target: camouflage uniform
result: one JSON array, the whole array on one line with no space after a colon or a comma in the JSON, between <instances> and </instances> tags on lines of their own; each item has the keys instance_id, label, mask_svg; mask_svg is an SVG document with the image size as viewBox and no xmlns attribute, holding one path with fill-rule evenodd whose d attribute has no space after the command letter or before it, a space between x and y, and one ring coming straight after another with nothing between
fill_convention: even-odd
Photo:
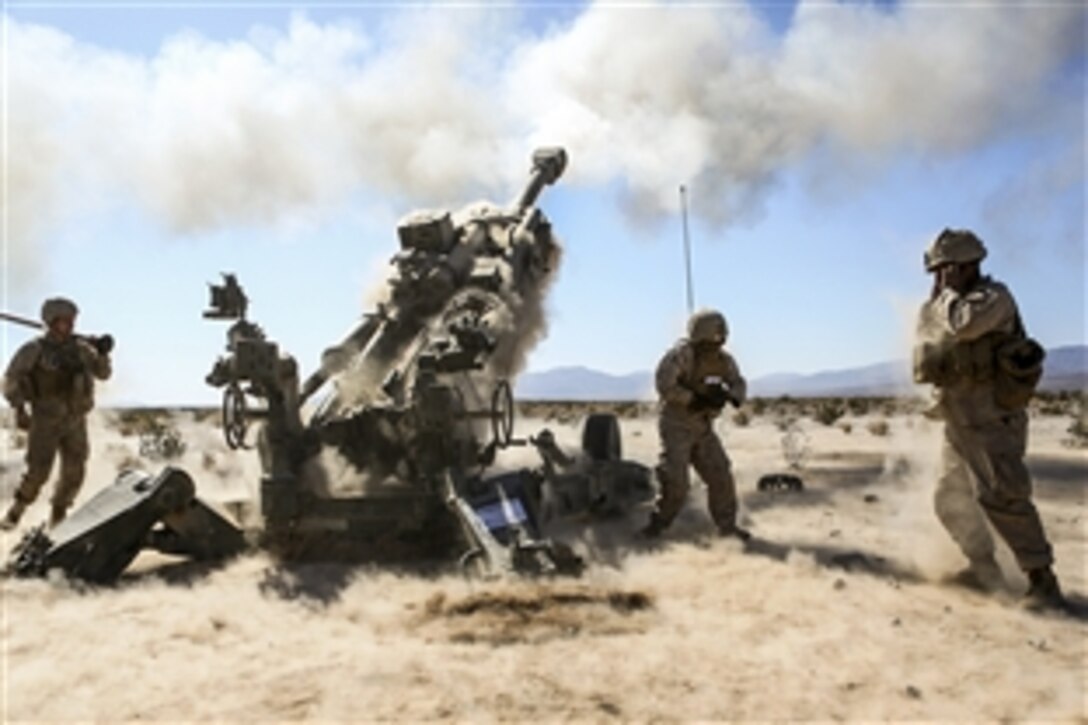
<instances>
[{"instance_id":1,"label":"camouflage uniform","mask_svg":"<svg viewBox=\"0 0 1088 725\"><path fill-rule=\"evenodd\" d=\"M4 396L12 407L18 409L29 404L31 412L26 458L27 469L15 494L15 502L8 514L7 525L14 525L25 509L35 500L50 474L58 451L61 459L60 477L55 487L52 502L54 524L62 519L81 488L89 455L86 415L94 407L94 379L105 380L111 375L110 359L85 340L72 336L62 342L47 334L23 344L13 357L4 378ZM53 319L54 306L42 312L47 324ZM67 308L61 305L59 309L75 317L75 307Z\"/></svg>"},{"instance_id":2,"label":"camouflage uniform","mask_svg":"<svg viewBox=\"0 0 1088 725\"><path fill-rule=\"evenodd\" d=\"M724 320L717 312L696 313L689 325L689 337L681 340L663 356L656 371L656 385L661 401L659 428L661 448L660 461L656 470L660 491L646 534L656 535L670 524L682 508L690 488L689 465L693 466L707 487L710 513L722 534L744 534L736 528L737 498L730 460L714 430L713 423L722 411L722 400L716 405L705 402L705 396L724 386L735 405L740 406L746 398L746 384L733 357L722 349L727 332ZM717 334L709 337L705 330L720 326Z\"/></svg>"},{"instance_id":3,"label":"camouflage uniform","mask_svg":"<svg viewBox=\"0 0 1088 725\"><path fill-rule=\"evenodd\" d=\"M995 401L996 346L1023 332L1015 301L1006 286L990 278L980 276L969 289L959 292L947 286L920 308L915 355L915 380L935 384L935 404L930 414L945 421L941 476L935 494L935 513L976 570L1000 574L994 559L994 543L986 519L1010 547L1020 567L1027 572L1048 572L1054 558L1038 513L1032 502L1032 481L1024 463L1028 422L1024 408L1004 408ZM966 262L980 261L985 255L984 248L972 234ZM927 256L927 264L933 272L938 261Z\"/></svg>"},{"instance_id":4,"label":"camouflage uniform","mask_svg":"<svg viewBox=\"0 0 1088 725\"><path fill-rule=\"evenodd\" d=\"M934 346L934 352L955 359L959 354L962 364L953 363L944 380L937 384L935 413L946 422L941 475L935 497L937 515L972 562L993 557L994 545L981 514L985 513L996 530L1009 545L1024 571L1052 565L1053 557L1038 514L1031 500L1032 483L1024 462L1027 438L1027 412L1001 408L994 399L992 365L992 341L986 337L992 332L1014 334L1017 316L1015 301L1005 286L986 277L964 296L948 288L920 310L918 337ZM980 362L978 370L969 370L975 356Z\"/></svg>"}]
</instances>

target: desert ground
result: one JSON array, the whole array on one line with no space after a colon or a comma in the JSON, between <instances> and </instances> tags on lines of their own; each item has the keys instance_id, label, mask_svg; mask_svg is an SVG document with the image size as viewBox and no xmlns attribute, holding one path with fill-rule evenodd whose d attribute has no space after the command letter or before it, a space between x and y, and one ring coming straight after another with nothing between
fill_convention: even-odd
<instances>
[{"instance_id":1,"label":"desert ground","mask_svg":"<svg viewBox=\"0 0 1088 725\"><path fill-rule=\"evenodd\" d=\"M912 406L889 403L766 401L723 416L718 427L734 462L745 522L758 539L750 546L713 538L701 487L695 487L685 513L660 543L639 543L632 536L646 512L568 533L592 564L580 579L478 581L453 572L430 574L330 565L284 566L257 552L199 572L159 555L142 555L117 586L95 588L62 579L2 580L3 712L4 720L422 720L559 719L686 720L756 719L1043 720L1085 721L1088 715L1088 625L1082 613L1037 615L1016 606L1025 582L1002 548L1009 589L998 595L982 595L942 581L963 563L930 511L940 432ZM164 455L193 474L203 498L227 503L252 500L258 484L256 454L227 451L211 416L193 412L138 414L104 411L95 417L92 465L81 501L112 481L122 466L161 467L164 450L139 449L153 418L185 445ZM1065 590L1079 603L1088 589L1088 452L1075 398L1034 406L1029 463ZM577 450L585 405L523 405L520 433L550 427L564 446ZM622 405L625 456L651 464L658 450L651 408ZM807 485L802 493L764 493L755 488L761 474L787 470L792 460ZM19 440L5 428L2 492L5 506L21 471ZM4 559L24 531L46 517L46 504L40 501L1 546Z\"/></svg>"}]
</instances>

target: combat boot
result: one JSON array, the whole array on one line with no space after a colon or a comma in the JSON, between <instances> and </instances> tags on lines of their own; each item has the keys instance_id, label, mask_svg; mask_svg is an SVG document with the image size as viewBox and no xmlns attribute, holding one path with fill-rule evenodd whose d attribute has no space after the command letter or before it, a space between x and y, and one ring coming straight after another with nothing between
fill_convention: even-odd
<instances>
[{"instance_id":1,"label":"combat boot","mask_svg":"<svg viewBox=\"0 0 1088 725\"><path fill-rule=\"evenodd\" d=\"M56 528L66 518L67 512L67 507L54 505L51 510L49 525L49 529Z\"/></svg>"},{"instance_id":2,"label":"combat boot","mask_svg":"<svg viewBox=\"0 0 1088 725\"><path fill-rule=\"evenodd\" d=\"M718 530L718 535L723 538L735 538L739 540L743 543L751 540L752 536L750 532L734 524L730 526L721 526Z\"/></svg>"},{"instance_id":3,"label":"combat boot","mask_svg":"<svg viewBox=\"0 0 1088 725\"><path fill-rule=\"evenodd\" d=\"M15 529L26 509L26 504L20 500L16 499L11 505L4 517L0 521L0 530L7 531Z\"/></svg>"},{"instance_id":4,"label":"combat boot","mask_svg":"<svg viewBox=\"0 0 1088 725\"><path fill-rule=\"evenodd\" d=\"M638 534L640 538L653 540L660 538L666 527L662 525L659 519L655 515L651 515L650 519L646 526L639 530Z\"/></svg>"},{"instance_id":5,"label":"combat boot","mask_svg":"<svg viewBox=\"0 0 1088 725\"><path fill-rule=\"evenodd\" d=\"M1066 602L1061 591L1057 578L1050 567L1042 567L1028 571L1030 585L1024 599L1024 606L1031 611L1040 611L1064 608Z\"/></svg>"},{"instance_id":6,"label":"combat boot","mask_svg":"<svg viewBox=\"0 0 1088 725\"><path fill-rule=\"evenodd\" d=\"M1005 580L999 565L991 555L990 557L972 560L968 567L952 576L947 581L954 584L985 593L991 593L1001 590L1005 585Z\"/></svg>"}]
</instances>

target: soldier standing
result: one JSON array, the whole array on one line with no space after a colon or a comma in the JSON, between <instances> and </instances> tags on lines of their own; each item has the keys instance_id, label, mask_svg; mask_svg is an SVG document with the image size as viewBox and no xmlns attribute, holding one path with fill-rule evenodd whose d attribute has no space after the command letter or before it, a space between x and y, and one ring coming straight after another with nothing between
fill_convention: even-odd
<instances>
[{"instance_id":1,"label":"soldier standing","mask_svg":"<svg viewBox=\"0 0 1088 725\"><path fill-rule=\"evenodd\" d=\"M945 421L941 474L934 497L937 516L968 559L969 565L956 579L984 590L998 589L1005 582L994 557L994 544L986 519L1008 545L1031 582L1025 602L1035 608L1060 606L1063 600L1059 585L1052 570L1053 554L1032 499L1032 481L1024 463L1028 428L1027 402L1041 372L1042 350L1025 333L1014 298L1004 285L980 273L980 264L987 254L984 245L972 231L945 229L925 253L925 268L935 277L931 297L920 310L914 361L914 380L935 385L935 405L930 414ZM1011 349L1021 355L1020 359L1005 354Z\"/></svg>"},{"instance_id":2,"label":"soldier standing","mask_svg":"<svg viewBox=\"0 0 1088 725\"><path fill-rule=\"evenodd\" d=\"M15 494L14 500L0 524L0 528L9 530L15 527L28 506L36 499L41 488L48 479L58 452L61 460L60 477L54 489L50 522L53 527L64 519L83 483L89 451L86 416L94 405L94 379L107 380L111 373L108 345L97 348L87 340L73 335L78 309L69 299L53 298L44 303L41 314L46 330L45 334L24 344L15 354L7 370L4 381L4 396L14 410L18 427L28 432L26 461L27 469Z\"/></svg>"},{"instance_id":3,"label":"soldier standing","mask_svg":"<svg viewBox=\"0 0 1088 725\"><path fill-rule=\"evenodd\" d=\"M659 430L662 450L656 471L660 492L649 522L642 532L647 537L658 537L671 523L683 506L690 487L689 466L693 466L707 486L709 509L721 535L748 540L751 534L736 525L737 497L729 459L712 425L728 401L738 408L746 398L746 384L733 357L723 349L729 331L722 313L706 310L694 314L689 321L687 338L681 340L663 356L656 371L656 385L661 404Z\"/></svg>"}]
</instances>

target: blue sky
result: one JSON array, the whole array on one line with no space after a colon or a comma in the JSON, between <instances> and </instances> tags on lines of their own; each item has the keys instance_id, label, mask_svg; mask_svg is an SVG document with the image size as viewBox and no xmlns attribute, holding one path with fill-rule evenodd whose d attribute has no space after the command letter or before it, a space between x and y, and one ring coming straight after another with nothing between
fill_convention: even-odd
<instances>
[{"instance_id":1,"label":"blue sky","mask_svg":"<svg viewBox=\"0 0 1088 725\"><path fill-rule=\"evenodd\" d=\"M1029 329L1048 346L1085 342L1084 34L1068 57L1031 86L1056 106L1055 111L1021 119L1014 103L1000 103L1005 120L964 142L926 126L933 140L914 144L909 133L890 142L815 141L770 163L769 182L754 184L756 200L723 222L714 193L697 194L705 171L693 182L678 167L674 185L693 184L692 224L697 302L725 310L733 331L730 344L748 376L860 365L906 355L913 312L930 284L920 268L923 245L944 226L973 227L991 247L987 269L1013 286ZM333 195L284 218L229 217L221 223L184 226L163 219L155 206L99 189L60 163L61 203L43 209L47 224L29 243L33 260L7 270L6 302L15 311L33 314L43 297L62 292L81 302L81 329L111 331L118 339L116 380L105 389L105 401L144 404L210 403L218 396L202 380L223 345L223 326L201 320L209 283L222 271L237 271L251 298L251 315L310 371L324 346L333 343L365 309L367 295L395 248L395 222L401 214L434 201L407 184L347 183ZM545 193L541 204L566 244L563 267L549 300L550 334L529 359L531 370L578 364L618 373L648 369L682 329L685 312L679 218L666 207L646 215L628 212L644 149L637 149L599 174L562 181ZM387 25L400 11L389 5L248 7L65 7L7 3L7 15L22 33L28 26L51 26L88 49L154 64L164 42L185 32L217 44L248 43L257 26L283 33L300 11L314 26L347 26L374 40L359 64L382 53ZM528 41L567 33L587 9L573 4L539 4L510 11L500 22ZM769 47L784 42L795 22L792 3L754 5ZM870 23L897 17L896 5L854 4ZM503 202L516 192L516 174L485 189ZM4 336L7 354L28 335L8 327ZM518 56L506 48L489 61L502 68ZM667 159L654 190L670 189ZM469 9L427 9L440 20ZM98 133L103 148L127 143ZM20 145L19 126L11 127L8 146ZM462 202L481 197L470 183ZM851 98L864 119L867 100ZM572 170L582 160L572 151ZM615 6L608 14L632 12Z\"/></svg>"}]
</instances>

